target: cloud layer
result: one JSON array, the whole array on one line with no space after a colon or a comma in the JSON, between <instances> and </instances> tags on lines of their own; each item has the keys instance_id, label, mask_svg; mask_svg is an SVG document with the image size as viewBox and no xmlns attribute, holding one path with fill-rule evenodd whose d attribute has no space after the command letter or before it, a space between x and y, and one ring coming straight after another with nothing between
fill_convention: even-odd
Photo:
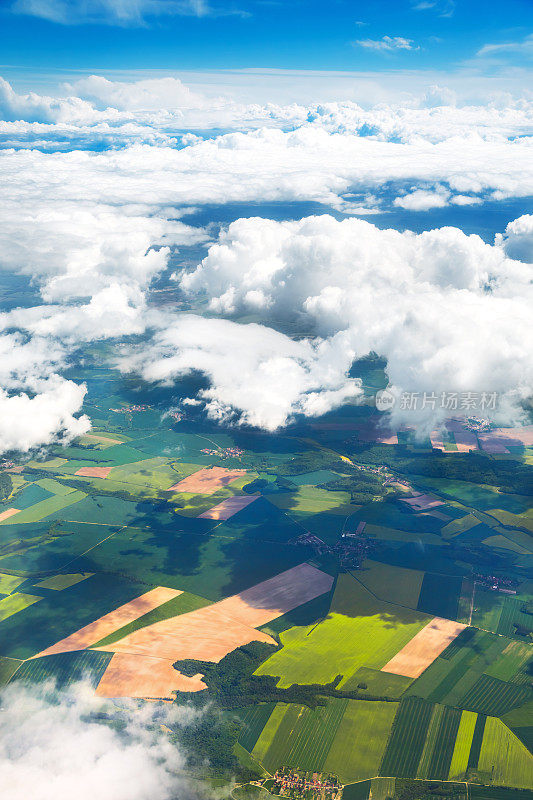
<instances>
[{"instance_id":1,"label":"cloud layer","mask_svg":"<svg viewBox=\"0 0 533 800\"><path fill-rule=\"evenodd\" d=\"M0 84L0 140L14 145L1 153L0 174L4 190L0 216L0 270L28 276L41 302L0 314L3 347L14 355L0 375L0 401L5 410L0 449L35 447L54 439L69 439L89 424L79 417L84 390L61 377L77 347L94 340L143 335L153 338L121 368L136 369L148 379L170 381L196 369L207 375L211 386L199 397L211 416L275 429L298 414L315 415L359 396L359 385L348 377L352 359L374 350L388 358L390 379L401 389L494 390L504 393L507 419L517 417L519 399L531 390L528 336L518 336L519 325L526 325L526 301L530 298L531 216L513 221L492 246L453 227L419 234L380 229L350 216L391 210L420 215L433 209L525 197L533 193L530 102L506 100L501 106L461 106L452 91L437 85L412 105L362 107L352 102L307 106L249 105L191 90L175 77L122 83L94 75L67 86L63 97L16 93L5 81ZM164 312L152 309L147 294L153 280L179 259L180 248L205 244L216 231L186 225L187 212L207 204L301 202L321 203L347 215L344 223L327 216L280 223L267 219L238 220L214 242L200 267L179 280L197 308L209 301L210 318L183 316L167 305ZM308 338L296 341L281 331L301 330ZM238 325L239 317L252 315L259 325ZM23 426L29 414L43 423Z\"/></svg>"},{"instance_id":2,"label":"cloud layer","mask_svg":"<svg viewBox=\"0 0 533 800\"><path fill-rule=\"evenodd\" d=\"M156 704L145 704L142 708L124 704L120 711L113 704L95 697L91 687L79 683L60 693L51 686L27 688L14 684L2 690L2 724L0 732L0 785L8 787L11 800L26 800L29 796L37 800L70 800L74 797L84 800L153 800L173 800L178 797L194 797L198 795L181 773L186 759L160 726L187 724L187 713L173 706L163 708ZM111 724L118 719L119 726Z\"/></svg>"},{"instance_id":3,"label":"cloud layer","mask_svg":"<svg viewBox=\"0 0 533 800\"><path fill-rule=\"evenodd\" d=\"M493 247L452 227L418 234L379 229L366 221L351 219L339 222L328 215L281 223L257 218L236 220L222 236L196 270L179 277L181 287L194 296L208 296L211 312L227 316L253 314L261 321L298 324L313 331L313 346L323 348L331 382L340 386L348 373L353 359L374 352L387 358L389 380L399 391L434 392L498 392L501 396L500 418L519 418L519 402L533 393L533 374L530 355L533 350L533 339L528 321L533 300L532 216L525 216L511 224ZM438 423L440 414L427 411L416 417L396 409L396 422ZM324 396L324 407L333 407L335 403Z\"/></svg>"}]
</instances>

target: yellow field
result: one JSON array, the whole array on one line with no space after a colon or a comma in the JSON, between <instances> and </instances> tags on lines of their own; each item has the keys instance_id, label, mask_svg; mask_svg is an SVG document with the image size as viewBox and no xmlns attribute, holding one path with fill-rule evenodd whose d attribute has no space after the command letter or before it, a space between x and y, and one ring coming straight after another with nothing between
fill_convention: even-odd
<instances>
[{"instance_id":1,"label":"yellow field","mask_svg":"<svg viewBox=\"0 0 533 800\"><path fill-rule=\"evenodd\" d=\"M322 623L295 627L281 633L280 637L283 647L260 666L256 673L280 676L279 686L287 687L294 683L328 683L341 673L347 679L363 666L379 669L386 663L430 621L430 617L419 612L393 605L377 599L361 584L350 575L339 575L330 613Z\"/></svg>"},{"instance_id":2,"label":"yellow field","mask_svg":"<svg viewBox=\"0 0 533 800\"><path fill-rule=\"evenodd\" d=\"M493 783L497 785L506 785L521 788L530 789L533 784L533 757L522 743L505 725L499 718L489 717L486 723L479 761L479 771L493 774Z\"/></svg>"},{"instance_id":3,"label":"yellow field","mask_svg":"<svg viewBox=\"0 0 533 800\"><path fill-rule=\"evenodd\" d=\"M483 543L491 547L506 549L519 554L530 554L532 550L524 547L518 543L511 540L505 536L501 535L495 535L483 540Z\"/></svg>"},{"instance_id":4,"label":"yellow field","mask_svg":"<svg viewBox=\"0 0 533 800\"><path fill-rule=\"evenodd\" d=\"M52 576L34 585L36 586L49 589L60 590L68 588L92 576L94 573L86 572L88 573L63 574Z\"/></svg>"},{"instance_id":5,"label":"yellow field","mask_svg":"<svg viewBox=\"0 0 533 800\"><path fill-rule=\"evenodd\" d=\"M19 612L42 599L41 597L20 593L16 593L0 600L0 621L1 621Z\"/></svg>"},{"instance_id":6,"label":"yellow field","mask_svg":"<svg viewBox=\"0 0 533 800\"><path fill-rule=\"evenodd\" d=\"M453 520L442 528L441 533L444 538L451 538L460 534L479 524L480 520L472 514L467 514L467 515L457 520Z\"/></svg>"},{"instance_id":7,"label":"yellow field","mask_svg":"<svg viewBox=\"0 0 533 800\"><path fill-rule=\"evenodd\" d=\"M373 777L378 774L381 761L388 739L394 718L398 707L397 703L378 702L357 700L349 700L347 706L324 764L324 769L338 775L343 782L360 780Z\"/></svg>"},{"instance_id":8,"label":"yellow field","mask_svg":"<svg viewBox=\"0 0 533 800\"><path fill-rule=\"evenodd\" d=\"M467 711L463 711L461 717L448 777L449 780L459 780L464 779L467 769L469 756L477 717L476 713Z\"/></svg>"},{"instance_id":9,"label":"yellow field","mask_svg":"<svg viewBox=\"0 0 533 800\"><path fill-rule=\"evenodd\" d=\"M0 572L0 594L8 595L12 593L20 584L24 582L25 578L6 574Z\"/></svg>"}]
</instances>

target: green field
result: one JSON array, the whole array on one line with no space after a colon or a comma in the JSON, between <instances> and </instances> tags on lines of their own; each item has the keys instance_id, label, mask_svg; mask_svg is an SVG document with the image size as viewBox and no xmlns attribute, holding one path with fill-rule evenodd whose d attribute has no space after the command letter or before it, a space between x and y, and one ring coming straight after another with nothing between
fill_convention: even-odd
<instances>
[{"instance_id":1,"label":"green field","mask_svg":"<svg viewBox=\"0 0 533 800\"><path fill-rule=\"evenodd\" d=\"M430 721L424 746L418 766L416 776L419 778L426 778L430 777L432 773L430 768L433 757L437 747L437 739L440 726L446 707L442 705L434 705Z\"/></svg>"},{"instance_id":2,"label":"green field","mask_svg":"<svg viewBox=\"0 0 533 800\"><path fill-rule=\"evenodd\" d=\"M467 771L470 752L477 718L477 714L467 711L462 711L449 771L448 779L453 780L461 779L465 778Z\"/></svg>"},{"instance_id":3,"label":"green field","mask_svg":"<svg viewBox=\"0 0 533 800\"><path fill-rule=\"evenodd\" d=\"M416 777L418 767L424 748L427 735L433 712L433 705L415 697L410 697L401 701L398 711L394 720L391 733L380 769L380 775L387 777Z\"/></svg>"},{"instance_id":4,"label":"green field","mask_svg":"<svg viewBox=\"0 0 533 800\"><path fill-rule=\"evenodd\" d=\"M143 627L183 614L193 611L206 605L210 604L210 601L192 594L185 592L166 602L126 625L118 629L111 634L97 642L91 646L98 647L107 646L118 641L124 637Z\"/></svg>"},{"instance_id":5,"label":"green field","mask_svg":"<svg viewBox=\"0 0 533 800\"><path fill-rule=\"evenodd\" d=\"M360 667L353 675L343 682L343 689L348 690L352 690L357 689L363 696L366 691L369 695L388 697L394 699L399 699L412 683L413 679L408 677L385 672L367 667Z\"/></svg>"},{"instance_id":6,"label":"green field","mask_svg":"<svg viewBox=\"0 0 533 800\"><path fill-rule=\"evenodd\" d=\"M368 559L364 564L362 570L358 571L357 578L377 597L388 602L415 609L418 603L420 591L424 578L424 572L392 566Z\"/></svg>"},{"instance_id":7,"label":"green field","mask_svg":"<svg viewBox=\"0 0 533 800\"><path fill-rule=\"evenodd\" d=\"M98 684L113 654L86 650L51 655L26 661L19 667L13 679L15 681L30 684L41 683L50 680L54 681L59 689L82 680L86 681L95 688Z\"/></svg>"},{"instance_id":8,"label":"green field","mask_svg":"<svg viewBox=\"0 0 533 800\"><path fill-rule=\"evenodd\" d=\"M38 596L22 593L15 593L0 600L0 623L12 616L22 611L35 603L39 602L42 598Z\"/></svg>"},{"instance_id":9,"label":"green field","mask_svg":"<svg viewBox=\"0 0 533 800\"><path fill-rule=\"evenodd\" d=\"M252 755L260 761L270 773L283 766L296 767L307 770L321 771L348 703L348 700L334 699L328 701L326 706L311 710L307 707L294 704L278 704L257 742Z\"/></svg>"},{"instance_id":10,"label":"green field","mask_svg":"<svg viewBox=\"0 0 533 800\"><path fill-rule=\"evenodd\" d=\"M498 716L520 706L533 697L533 693L530 687L518 684L509 683L483 674L463 697L461 703L467 709L488 715Z\"/></svg>"},{"instance_id":11,"label":"green field","mask_svg":"<svg viewBox=\"0 0 533 800\"><path fill-rule=\"evenodd\" d=\"M394 717L398 707L396 703L349 700L324 764L324 769L338 775L342 782L354 781L377 776Z\"/></svg>"},{"instance_id":12,"label":"green field","mask_svg":"<svg viewBox=\"0 0 533 800\"><path fill-rule=\"evenodd\" d=\"M319 624L292 628L281 633L280 638L283 647L260 666L256 673L279 676L279 686L286 687L294 683L328 683L340 674L346 680L363 666L379 669L403 647L428 621L426 617L412 610L392 605L376 599L356 580L350 575L340 575L337 584L329 616Z\"/></svg>"},{"instance_id":13,"label":"green field","mask_svg":"<svg viewBox=\"0 0 533 800\"><path fill-rule=\"evenodd\" d=\"M86 497L86 493L72 489L69 493L61 495L55 495L36 503L22 511L18 514L0 523L0 525L5 526L15 523L17 524L32 523L39 521L78 502Z\"/></svg>"},{"instance_id":14,"label":"green field","mask_svg":"<svg viewBox=\"0 0 533 800\"><path fill-rule=\"evenodd\" d=\"M0 687L6 685L23 662L15 659L6 658L0 656Z\"/></svg>"},{"instance_id":15,"label":"green field","mask_svg":"<svg viewBox=\"0 0 533 800\"><path fill-rule=\"evenodd\" d=\"M329 699L326 706L311 710L303 706L278 704L274 710L267 709L253 712L247 712L250 728L245 731L242 743L251 735L251 741L256 735L258 722L268 715L265 727L255 742L252 753L271 773L281 766L291 766L309 770L334 772L344 783L374 776L378 773L381 760L398 704L394 703L338 699Z\"/></svg>"},{"instance_id":16,"label":"green field","mask_svg":"<svg viewBox=\"0 0 533 800\"><path fill-rule=\"evenodd\" d=\"M476 583L474 597L474 606L472 618L472 625L507 636L517 637L516 629L513 623L516 623L533 632L533 617L520 611L524 600L519 597L510 596L483 589Z\"/></svg>"},{"instance_id":17,"label":"green field","mask_svg":"<svg viewBox=\"0 0 533 800\"><path fill-rule=\"evenodd\" d=\"M24 582L25 578L13 575L6 574L4 573L0 573L0 594L7 595L11 594L15 590Z\"/></svg>"},{"instance_id":18,"label":"green field","mask_svg":"<svg viewBox=\"0 0 533 800\"><path fill-rule=\"evenodd\" d=\"M420 591L417 609L425 613L454 620L457 620L459 599L461 594L462 582L462 577L457 577L432 573L427 572L424 577Z\"/></svg>"},{"instance_id":19,"label":"green field","mask_svg":"<svg viewBox=\"0 0 533 800\"><path fill-rule=\"evenodd\" d=\"M52 576L34 584L35 587L40 587L48 589L59 590L67 589L75 584L92 576L92 573L73 573L69 574L60 574Z\"/></svg>"},{"instance_id":20,"label":"green field","mask_svg":"<svg viewBox=\"0 0 533 800\"><path fill-rule=\"evenodd\" d=\"M486 723L479 760L479 771L490 775L493 783L501 785L515 786L521 788L531 788L533 784L533 757L519 739L498 719L489 716Z\"/></svg>"},{"instance_id":21,"label":"green field","mask_svg":"<svg viewBox=\"0 0 533 800\"><path fill-rule=\"evenodd\" d=\"M236 710L235 715L244 726L239 737L239 744L251 753L255 746L260 735L268 721L275 707L276 703L261 703L256 705Z\"/></svg>"}]
</instances>

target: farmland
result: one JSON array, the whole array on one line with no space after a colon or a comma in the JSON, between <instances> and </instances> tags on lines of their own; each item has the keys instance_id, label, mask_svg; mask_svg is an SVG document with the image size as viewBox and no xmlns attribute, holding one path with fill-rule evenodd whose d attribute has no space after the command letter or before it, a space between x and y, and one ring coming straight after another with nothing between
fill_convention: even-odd
<instances>
[{"instance_id":1,"label":"farmland","mask_svg":"<svg viewBox=\"0 0 533 800\"><path fill-rule=\"evenodd\" d=\"M288 686L292 683L328 683L341 674L345 680L362 667L380 668L428 622L427 618L416 612L378 600L350 575L340 575L328 617L318 624L291 628L281 633L280 637L283 647L258 669L257 673L280 676L279 686Z\"/></svg>"},{"instance_id":2,"label":"farmland","mask_svg":"<svg viewBox=\"0 0 533 800\"><path fill-rule=\"evenodd\" d=\"M259 775L284 766L335 773L346 786L346 800L375 800L425 781L469 781L469 790L484 781L494 789L532 786L531 767L531 644L515 625L531 624L525 605L530 597L523 531L499 529L499 517L511 526L525 515L523 496L507 497L496 515L501 493L491 487L412 474L401 477L419 494L439 493L441 517L410 509L389 489L382 500L360 504L338 486L356 486L360 474L346 457L355 457L344 430L312 429L284 436L218 428L197 418L177 423L156 408L128 413L110 410L132 405L107 388L90 399L94 431L68 447L54 446L47 454L26 462L0 510L19 509L0 521L0 683L35 685L51 680L63 688L84 679L101 697L172 698L175 689L192 705L219 704L221 720L235 726L240 764ZM217 668L249 642L265 642L266 653L252 663L248 693L234 686L233 704L224 704L209 686L207 667ZM487 552L520 589L517 596L487 589L472 578ZM363 553L361 560L348 570L328 547L351 544ZM383 463L401 461L397 445L379 445ZM206 669L178 672L173 663L204 661ZM358 456L368 467L376 448L361 446ZM406 444L411 462L422 461L422 449ZM269 695L262 680L292 695ZM225 687L238 679L233 671Z\"/></svg>"},{"instance_id":3,"label":"farmland","mask_svg":"<svg viewBox=\"0 0 533 800\"><path fill-rule=\"evenodd\" d=\"M487 718L478 764L479 771L490 775L495 784L516 786L520 788L530 788L533 782L533 758L526 748L500 720L495 718Z\"/></svg>"},{"instance_id":4,"label":"farmland","mask_svg":"<svg viewBox=\"0 0 533 800\"><path fill-rule=\"evenodd\" d=\"M384 747L397 707L396 703L374 703L363 700L329 700L326 708L319 708L312 711L302 706L280 704L272 714L267 723L252 752L270 772L282 765L333 772L346 782L373 776L378 771Z\"/></svg>"}]
</instances>

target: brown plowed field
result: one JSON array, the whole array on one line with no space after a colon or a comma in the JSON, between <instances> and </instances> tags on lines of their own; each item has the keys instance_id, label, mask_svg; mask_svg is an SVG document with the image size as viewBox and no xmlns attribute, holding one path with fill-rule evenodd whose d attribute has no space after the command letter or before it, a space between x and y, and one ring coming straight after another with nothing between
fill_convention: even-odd
<instances>
[{"instance_id":1,"label":"brown plowed field","mask_svg":"<svg viewBox=\"0 0 533 800\"><path fill-rule=\"evenodd\" d=\"M436 617L417 634L382 668L383 672L392 673L408 677L417 678L446 648L467 626L458 622Z\"/></svg>"}]
</instances>

